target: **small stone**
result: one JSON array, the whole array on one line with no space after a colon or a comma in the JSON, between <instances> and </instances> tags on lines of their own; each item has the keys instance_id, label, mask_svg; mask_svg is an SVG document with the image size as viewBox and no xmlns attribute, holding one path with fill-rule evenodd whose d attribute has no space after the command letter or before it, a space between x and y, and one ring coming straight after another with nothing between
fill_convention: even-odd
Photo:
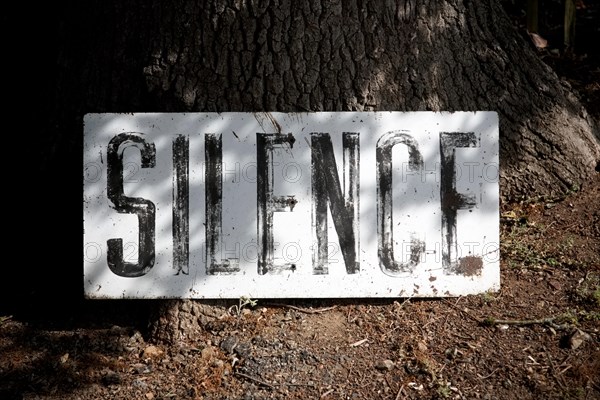
<instances>
[{"instance_id":1,"label":"small stone","mask_svg":"<svg viewBox=\"0 0 600 400\"><path fill-rule=\"evenodd\" d=\"M132 365L133 371L137 374L145 374L151 372L151 371L148 365L141 363L137 363Z\"/></svg>"},{"instance_id":2,"label":"small stone","mask_svg":"<svg viewBox=\"0 0 600 400\"><path fill-rule=\"evenodd\" d=\"M424 388L423 384L418 384L415 382L409 382L408 385L411 388L418 391L423 390Z\"/></svg>"},{"instance_id":3,"label":"small stone","mask_svg":"<svg viewBox=\"0 0 600 400\"><path fill-rule=\"evenodd\" d=\"M149 400L153 400L154 398L154 394L151 392L149 392L145 394L145 397Z\"/></svg>"},{"instance_id":4,"label":"small stone","mask_svg":"<svg viewBox=\"0 0 600 400\"><path fill-rule=\"evenodd\" d=\"M560 282L556 280L549 280L548 283L554 290L561 290L562 288L562 286Z\"/></svg>"},{"instance_id":5,"label":"small stone","mask_svg":"<svg viewBox=\"0 0 600 400\"><path fill-rule=\"evenodd\" d=\"M247 357L250 355L251 351L251 346L247 343L240 343L235 347L234 352L241 357Z\"/></svg>"},{"instance_id":6,"label":"small stone","mask_svg":"<svg viewBox=\"0 0 600 400\"><path fill-rule=\"evenodd\" d=\"M151 345L151 346L146 347L143 352L143 357L144 359L149 358L157 358L163 355L164 353L161 349L156 346Z\"/></svg>"},{"instance_id":7,"label":"small stone","mask_svg":"<svg viewBox=\"0 0 600 400\"><path fill-rule=\"evenodd\" d=\"M120 384L122 380L121 376L117 373L113 371L108 371L102 378L102 382L106 385L116 385Z\"/></svg>"},{"instance_id":8,"label":"small stone","mask_svg":"<svg viewBox=\"0 0 600 400\"><path fill-rule=\"evenodd\" d=\"M380 360L376 363L375 368L381 371L389 371L393 369L395 365L395 363L391 360L387 359L389 360Z\"/></svg>"},{"instance_id":9,"label":"small stone","mask_svg":"<svg viewBox=\"0 0 600 400\"><path fill-rule=\"evenodd\" d=\"M221 349L228 353L233 353L239 341L235 337L231 336L229 336L224 339L223 340L220 345Z\"/></svg>"}]
</instances>

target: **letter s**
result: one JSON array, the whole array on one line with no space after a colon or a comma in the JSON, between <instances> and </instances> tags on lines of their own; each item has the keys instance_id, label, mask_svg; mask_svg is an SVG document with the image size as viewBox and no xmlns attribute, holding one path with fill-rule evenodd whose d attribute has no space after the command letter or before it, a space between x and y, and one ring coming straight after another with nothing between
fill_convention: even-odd
<instances>
[{"instance_id":1,"label":"letter s","mask_svg":"<svg viewBox=\"0 0 600 400\"><path fill-rule=\"evenodd\" d=\"M124 277L138 277L147 274L153 266L155 261L155 205L151 201L141 198L128 197L124 195L123 184L123 153L126 148L133 146L137 147L141 153L141 168L153 168L156 163L156 152L154 144L146 142L144 138L132 133L121 133L110 140L107 151L107 198L113 203L115 211L123 213L137 214L139 226L139 239L138 262L134 263L125 262L123 256L123 242L121 238L107 240L107 261L110 270L117 275Z\"/></svg>"}]
</instances>

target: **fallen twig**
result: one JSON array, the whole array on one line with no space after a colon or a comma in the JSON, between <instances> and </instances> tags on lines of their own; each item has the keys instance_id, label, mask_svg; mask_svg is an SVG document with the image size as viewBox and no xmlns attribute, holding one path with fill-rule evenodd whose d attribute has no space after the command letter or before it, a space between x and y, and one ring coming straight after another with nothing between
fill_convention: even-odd
<instances>
[{"instance_id":1,"label":"fallen twig","mask_svg":"<svg viewBox=\"0 0 600 400\"><path fill-rule=\"evenodd\" d=\"M298 307L291 305L284 304L278 303L269 303L268 305L287 308L304 313L311 314L317 314L333 310L337 308L338 306L334 306L318 309L310 309Z\"/></svg>"},{"instance_id":2,"label":"fallen twig","mask_svg":"<svg viewBox=\"0 0 600 400\"><path fill-rule=\"evenodd\" d=\"M355 347L359 346L364 343L368 341L368 338L363 338L365 339L362 339L358 341L351 344L350 343L350 347Z\"/></svg>"},{"instance_id":3,"label":"fallen twig","mask_svg":"<svg viewBox=\"0 0 600 400\"><path fill-rule=\"evenodd\" d=\"M556 330L568 330L573 328L573 325L568 323L562 324L558 324L553 322L559 317L551 317L539 319L529 320L505 320L495 319L491 317L487 317L480 323L486 326L505 325L525 326L538 325L545 325L550 327Z\"/></svg>"},{"instance_id":4,"label":"fallen twig","mask_svg":"<svg viewBox=\"0 0 600 400\"><path fill-rule=\"evenodd\" d=\"M552 317L540 319L530 320L505 320L495 319L492 317L487 317L481 322L485 325L491 326L496 325L515 325L519 326L536 325L538 324L543 325L551 325L549 324L556 325L552 323L557 317Z\"/></svg>"},{"instance_id":5,"label":"fallen twig","mask_svg":"<svg viewBox=\"0 0 600 400\"><path fill-rule=\"evenodd\" d=\"M239 372L235 372L235 375L239 376L254 382L258 384L269 388L272 390L276 389L274 388L276 387L272 385L259 379L243 373Z\"/></svg>"},{"instance_id":6,"label":"fallen twig","mask_svg":"<svg viewBox=\"0 0 600 400\"><path fill-rule=\"evenodd\" d=\"M314 388L315 386L314 384L310 383L293 383L289 382L291 383L283 383L282 385L290 386L295 387L310 387Z\"/></svg>"},{"instance_id":7,"label":"fallen twig","mask_svg":"<svg viewBox=\"0 0 600 400\"><path fill-rule=\"evenodd\" d=\"M492 371L492 372L485 376L482 376L479 374L476 375L482 380L488 379L489 378L495 374L500 368L497 368Z\"/></svg>"},{"instance_id":8,"label":"fallen twig","mask_svg":"<svg viewBox=\"0 0 600 400\"><path fill-rule=\"evenodd\" d=\"M566 367L559 372L558 371L557 376L561 376L563 374L572 367L571 365L567 365Z\"/></svg>"},{"instance_id":9,"label":"fallen twig","mask_svg":"<svg viewBox=\"0 0 600 400\"><path fill-rule=\"evenodd\" d=\"M414 296L409 296L401 303L396 302L398 301L393 302L399 306L399 308L403 308L404 305L410 302L413 297Z\"/></svg>"},{"instance_id":10,"label":"fallen twig","mask_svg":"<svg viewBox=\"0 0 600 400\"><path fill-rule=\"evenodd\" d=\"M397 396L396 394L395 400L400 400L400 397L403 392L404 388L404 385L402 385L398 391Z\"/></svg>"},{"instance_id":11,"label":"fallen twig","mask_svg":"<svg viewBox=\"0 0 600 400\"><path fill-rule=\"evenodd\" d=\"M549 317L540 319L522 320L508 320L496 319L492 317L488 317L481 321L481 324L486 326L505 325L525 326L538 325L544 325L549 327L555 330L572 330L575 326L574 324L568 323L559 324L554 322L556 320L561 318L561 316L557 317ZM579 328L583 333L583 330Z\"/></svg>"}]
</instances>

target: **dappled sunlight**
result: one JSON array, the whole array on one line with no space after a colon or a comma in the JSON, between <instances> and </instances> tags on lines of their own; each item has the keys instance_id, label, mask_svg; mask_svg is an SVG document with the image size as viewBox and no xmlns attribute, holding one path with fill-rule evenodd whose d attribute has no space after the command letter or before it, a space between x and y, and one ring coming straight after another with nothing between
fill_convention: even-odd
<instances>
[{"instance_id":1,"label":"dappled sunlight","mask_svg":"<svg viewBox=\"0 0 600 400\"><path fill-rule=\"evenodd\" d=\"M86 117L85 145L86 171L95 166L93 179L86 175L84 219L85 275L86 295L91 298L177 298L300 297L373 297L457 295L498 288L498 259L484 258L476 276L465 277L445 265L444 256L454 263L466 257L481 257L492 242L498 244L498 145L497 116L493 113L376 113L291 113L91 114ZM122 260L133 268L140 260L138 218L129 211L118 212L106 195L105 153L108 142L125 130L119 128L119 120L156 149L154 167L142 168L139 149L125 142L122 154L124 195L131 201L151 201L156 208L154 248L152 265L138 277L115 276L106 266L107 242L112 238L122 238ZM335 171L325 172L338 179L342 196L349 196L350 190L358 190L352 203L357 209L359 273L346 272L347 245L342 243L337 219L350 217L332 209L332 192L324 192L326 225L325 274L317 273L314 191L315 167L310 155L315 151L314 134L327 133L332 146ZM473 132L477 141L475 147L455 150L455 190L472 199L474 206L457 210L457 220L446 243L440 194L444 171L440 151L442 132ZM187 200L187 215L174 213L174 164L183 154L174 155L170 137L187 136L190 150ZM223 146L219 168L220 182L210 210L206 209L208 169L205 137L210 133ZM347 132L358 134L357 189L352 189L351 171L342 137ZM256 140L258 134L293 135L292 141L269 145L267 171L259 171L261 150ZM189 241L189 254L174 252L173 219L176 214L189 219L189 230L183 238ZM268 185L267 226L259 224L259 180ZM389 150L390 178L386 178L377 170L384 159L375 153L378 148ZM207 240L208 224L218 224L213 259ZM266 252L270 272L259 274L260 254ZM382 201L383 179L390 179L390 199ZM388 245L393 266L382 263L382 252ZM260 249L262 230L273 247ZM189 261L176 269L173 256ZM293 199L293 205L273 203L281 198ZM415 154L419 154L421 166L412 165ZM380 221L389 219L389 230ZM210 272L217 265L220 272Z\"/></svg>"},{"instance_id":2,"label":"dappled sunlight","mask_svg":"<svg viewBox=\"0 0 600 400\"><path fill-rule=\"evenodd\" d=\"M580 101L597 111L591 89L575 94L593 81L592 46L554 72L548 67L564 58L548 50L536 53L526 33L511 24L499 2L331 1L209 1L201 2L143 2L97 1L46 5L26 26L42 43L33 53L14 40L8 52L36 70L9 74L9 108L18 109L16 135L40 143L36 174L21 177L34 191L35 208L28 209L34 220L18 238L35 250L20 263L7 266L0 319L0 398L184 398L480 398L596 398L599 385L596 372L598 254L597 183L585 180L600 168L600 137ZM259 274L258 180L273 178L273 258ZM120 133L132 135L123 147L123 193L108 201L107 142ZM360 133L360 195L345 203L350 181L341 138L344 131ZM326 249L314 254L313 171L327 183L314 186L329 197L320 206ZM257 133L292 133L297 141L275 145L265 169L257 166ZM377 141L390 130L416 137L415 142L399 135L390 140L391 172L377 172ZM318 170L312 167L311 132L330 133L332 150ZM413 122L381 128L388 112L442 112L431 119L415 113ZM354 221L359 222L359 270L352 274L352 250ZM139 139L146 136L156 150L155 160L141 169L144 147ZM143 246L142 223L154 226L153 254ZM220 172L205 161L219 144L223 148ZM95 144L83 141L89 126L107 134ZM500 148L479 141L499 126ZM169 344L150 356L143 337ZM8 18L5 37L22 28L20 18ZM228 120L231 111L252 113L236 126ZM391 199L389 208L380 207L382 181ZM578 17L578 37L593 42L579 25L597 26ZM222 194L214 197L217 180L204 178L222 173ZM108 113L104 119L83 121L87 113ZM585 2L587 15L598 16L596 3ZM478 120L481 111L495 112L498 118ZM181 155L189 143L189 172ZM503 211L499 245L498 197ZM108 268L109 242L113 260L124 259ZM326 260L317 272L313 270L314 259ZM408 150L417 143L422 161ZM471 134L444 135L444 151L439 131ZM169 301L165 298L194 298L202 301ZM429 125L444 117L443 129ZM341 197L334 212L331 197ZM34 111L23 107L34 99ZM132 209L148 213L139 219ZM454 262L444 268L444 256Z\"/></svg>"}]
</instances>

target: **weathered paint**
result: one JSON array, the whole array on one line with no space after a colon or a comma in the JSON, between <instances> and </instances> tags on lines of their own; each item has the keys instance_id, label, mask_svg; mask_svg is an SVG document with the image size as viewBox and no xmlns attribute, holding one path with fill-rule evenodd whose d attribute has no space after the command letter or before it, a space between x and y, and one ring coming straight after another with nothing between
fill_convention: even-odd
<instances>
[{"instance_id":1,"label":"weathered paint","mask_svg":"<svg viewBox=\"0 0 600 400\"><path fill-rule=\"evenodd\" d=\"M499 261L498 118L495 112L318 112L310 113L191 113L87 114L84 123L84 289L88 298L237 298L243 296L258 298L304 297L434 297L470 294L499 289Z\"/></svg>"}]
</instances>

